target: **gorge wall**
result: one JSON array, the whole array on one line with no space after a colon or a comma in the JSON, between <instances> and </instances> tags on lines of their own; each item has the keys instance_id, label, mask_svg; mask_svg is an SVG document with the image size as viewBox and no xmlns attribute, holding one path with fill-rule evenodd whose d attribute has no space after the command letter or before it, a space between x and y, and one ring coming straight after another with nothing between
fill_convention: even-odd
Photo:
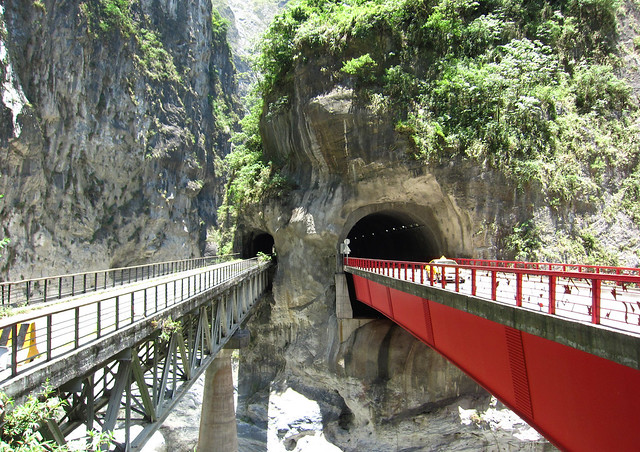
<instances>
[{"instance_id":1,"label":"gorge wall","mask_svg":"<svg viewBox=\"0 0 640 452\"><path fill-rule=\"evenodd\" d=\"M521 442L509 431L494 432L486 426L461 425L458 409L488 408L489 397L481 388L435 352L386 320L348 320L336 318L336 273L339 269L339 245L362 218L395 218L399 227L420 224L418 235L399 235L394 241L400 259L405 252L408 260L427 260L440 255L489 257L497 254L494 224L514 217L532 201L504 187L501 177L458 162L438 168L424 168L398 157L406 143L383 118L353 104L352 92L339 86L333 91L295 101L291 109L264 122L265 148L285 154L299 162L301 187L279 202L269 202L244 217L244 232L250 235L260 231L273 235L278 263L271 304L261 307L261 312L249 325L253 340L251 349L241 351L240 418L258 425L268 390L290 387L319 402L323 408L325 435L343 450L479 450L508 447L512 450L543 450L549 447L542 439ZM373 249L385 239L369 239ZM308 87L308 82L303 75L295 82Z\"/></svg>"},{"instance_id":2,"label":"gorge wall","mask_svg":"<svg viewBox=\"0 0 640 452\"><path fill-rule=\"evenodd\" d=\"M230 130L221 117L235 109L235 76L231 53L223 32L212 30L212 5L208 0L187 3L168 1L120 2L46 1L7 1L2 8L2 40L0 49L2 82L2 117L0 148L0 193L5 194L0 205L0 222L4 236L12 241L0 258L4 278L11 279L201 256L207 227L213 225L222 194L222 174L220 160L228 150Z\"/></svg>"},{"instance_id":3,"label":"gorge wall","mask_svg":"<svg viewBox=\"0 0 640 452\"><path fill-rule=\"evenodd\" d=\"M288 29L281 34L295 48L289 66L278 67L260 120L265 157L280 166L292 185L288 193L244 210L240 227L246 247L256 235L267 233L274 239L278 265L272 299L250 323L253 340L251 348L241 352L240 417L258 426L264 417L264 403L269 391L290 387L319 402L323 408L325 434L343 450L542 450L554 448L542 440L520 442L512 432L492 432L486 427L460 425L459 409L486 405L489 397L474 383L419 342L385 320L341 319L336 316L336 273L340 274L340 242L349 237L354 255L424 261L440 255L506 259L514 257L515 250L507 245L513 232L529 221L535 222L548 259L566 260L577 256L564 253L567 236L599 243L622 265L638 266L638 222L627 212L611 212L610 207L621 201L617 191L626 176L607 166L607 176L600 180L603 198L591 203L582 198L559 206L539 184L521 185L490 166L458 155L435 163L414 158L415 145L393 117L376 104L376 86L368 91L341 71L349 60L369 51L379 66L401 53L399 38L380 25L363 26L365 38L347 29L332 41L330 25L305 23L311 13L299 10L281 23L301 22L299 36ZM630 63L630 36L622 31L637 16L635 6L627 3L618 27L621 52ZM638 136L637 122L623 131L631 138ZM638 89L629 75L634 99ZM317 35L309 32L315 25L321 28ZM632 166L637 163L637 151L633 151ZM338 60L331 53L344 53Z\"/></svg>"},{"instance_id":4,"label":"gorge wall","mask_svg":"<svg viewBox=\"0 0 640 452\"><path fill-rule=\"evenodd\" d=\"M295 64L284 103L270 97L260 123L265 156L281 165L292 187L285 195L244 208L239 221L240 243L268 233L274 240L278 263L272 296L251 319L252 345L242 352L239 412L246 433L261 443L266 425L265 402L270 392L293 388L320 404L326 436L345 451L503 449L538 450L550 447L543 441L520 442L511 432L494 432L485 425L460 425L460 409L488 407L489 395L426 346L383 319L339 319L336 314L336 273L340 271L339 243L351 236L354 248L366 254L378 249L398 251L393 257L420 260L441 256L507 258L514 252L505 248L505 239L526 220L534 217L551 243L556 230L573 231L589 226L596 238L620 256L620 264L638 265L638 223L623 213L608 219L604 207L591 208L585 203L555 209L540 189L522 190L497 171L458 157L428 165L411 157L412 140L398 129L395 119L364 100L352 79L335 77L344 61L332 61L330 55L312 49ZM0 50L2 85L0 140L0 228L12 243L0 256L3 279L11 279L196 256L204 251L206 230L216 223L216 211L223 197L220 157L227 153L235 86L232 59L222 31L213 27L211 1L143 0L121 10L126 1L10 0L3 2ZM238 3L219 4L220 12L235 23L239 41L247 42ZM395 42L380 34L380 48L393 54ZM637 8L630 7L624 27L633 30ZM266 11L285 2L258 2ZM613 176L606 181L613 186L620 181ZM625 53L630 68L636 62ZM110 3L118 10L99 8Z\"/></svg>"}]
</instances>

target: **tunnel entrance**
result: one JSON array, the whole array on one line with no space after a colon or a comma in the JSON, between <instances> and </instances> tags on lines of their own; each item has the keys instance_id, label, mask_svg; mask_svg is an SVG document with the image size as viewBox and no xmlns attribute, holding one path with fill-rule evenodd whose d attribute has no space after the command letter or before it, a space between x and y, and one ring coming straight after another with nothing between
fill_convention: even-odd
<instances>
[{"instance_id":1,"label":"tunnel entrance","mask_svg":"<svg viewBox=\"0 0 640 452\"><path fill-rule=\"evenodd\" d=\"M430 218L423 218L419 215L400 210L382 210L365 216L358 220L352 227L346 237L349 241L350 256L354 257L390 260L427 262L442 255L441 238L433 230L429 224ZM356 300L352 276L347 274L347 284L354 318L380 318L384 316L372 308Z\"/></svg>"},{"instance_id":2,"label":"tunnel entrance","mask_svg":"<svg viewBox=\"0 0 640 452\"><path fill-rule=\"evenodd\" d=\"M247 259L252 258L258 255L258 253L262 253L273 256L274 262L276 258L275 253L275 245L274 238L268 233L261 231L253 231L246 236L243 242L242 258Z\"/></svg>"},{"instance_id":3,"label":"tunnel entrance","mask_svg":"<svg viewBox=\"0 0 640 452\"><path fill-rule=\"evenodd\" d=\"M409 261L427 261L440 256L438 241L424 222L414 219L410 215L399 212L380 212L365 216L354 225L346 237L350 240L351 256L357 257Z\"/></svg>"}]
</instances>

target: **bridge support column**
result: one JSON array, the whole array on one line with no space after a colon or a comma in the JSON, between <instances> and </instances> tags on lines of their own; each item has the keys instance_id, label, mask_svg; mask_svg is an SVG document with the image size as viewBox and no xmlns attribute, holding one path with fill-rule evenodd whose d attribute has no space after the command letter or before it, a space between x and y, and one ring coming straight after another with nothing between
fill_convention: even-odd
<instances>
[{"instance_id":1,"label":"bridge support column","mask_svg":"<svg viewBox=\"0 0 640 452\"><path fill-rule=\"evenodd\" d=\"M335 273L336 299L336 317L339 319L353 319L353 312L349 295L348 287L345 273Z\"/></svg>"},{"instance_id":2,"label":"bridge support column","mask_svg":"<svg viewBox=\"0 0 640 452\"><path fill-rule=\"evenodd\" d=\"M202 452L218 451L233 452L238 452L237 427L234 400L234 390L231 359L233 350L247 347L250 341L250 334L248 330L238 330L229 340L225 346L218 354L205 373L205 385L201 413L197 451Z\"/></svg>"},{"instance_id":3,"label":"bridge support column","mask_svg":"<svg viewBox=\"0 0 640 452\"><path fill-rule=\"evenodd\" d=\"M197 450L202 452L219 450L233 452L238 450L237 427L235 414L231 358L232 350L222 349L214 360L205 373L205 384L201 414L198 444Z\"/></svg>"}]
</instances>

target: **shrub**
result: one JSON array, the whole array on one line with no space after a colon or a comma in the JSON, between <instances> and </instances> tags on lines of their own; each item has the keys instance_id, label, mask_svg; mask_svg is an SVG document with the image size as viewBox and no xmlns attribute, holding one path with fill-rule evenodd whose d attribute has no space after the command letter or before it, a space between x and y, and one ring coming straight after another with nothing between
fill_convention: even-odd
<instances>
[{"instance_id":1,"label":"shrub","mask_svg":"<svg viewBox=\"0 0 640 452\"><path fill-rule=\"evenodd\" d=\"M367 53L359 57L348 60L343 65L341 71L353 77L357 82L362 83L372 82L376 79L376 75L375 71L378 65L372 57Z\"/></svg>"},{"instance_id":2,"label":"shrub","mask_svg":"<svg viewBox=\"0 0 640 452\"><path fill-rule=\"evenodd\" d=\"M0 427L0 451L29 452L66 452L72 450L67 444L59 445L53 441L46 441L39 431L49 420L54 420L62 416L66 402L56 397L52 396L53 388L47 384L40 393L29 394L25 403L15 406L13 401L4 393L0 392L0 402L3 408L3 417ZM102 446L108 444L111 440L111 435L106 433L96 433L92 431L88 433L89 439L81 438L83 450L92 451L101 450Z\"/></svg>"},{"instance_id":3,"label":"shrub","mask_svg":"<svg viewBox=\"0 0 640 452\"><path fill-rule=\"evenodd\" d=\"M225 37L227 33L230 26L230 22L226 19L221 16L218 10L213 7L212 12L211 20L212 32L214 36L214 39L221 39Z\"/></svg>"},{"instance_id":4,"label":"shrub","mask_svg":"<svg viewBox=\"0 0 640 452\"><path fill-rule=\"evenodd\" d=\"M377 68L377 64L370 55L371 54L367 53L359 57L351 59L344 63L341 71L349 75L363 77L369 75L373 69Z\"/></svg>"},{"instance_id":5,"label":"shrub","mask_svg":"<svg viewBox=\"0 0 640 452\"><path fill-rule=\"evenodd\" d=\"M631 87L624 81L614 75L613 68L609 65L585 64L580 65L576 70L574 74L574 91L576 98L576 105L581 112L586 113L593 110L599 113L611 112L613 111L618 112L630 106Z\"/></svg>"},{"instance_id":6,"label":"shrub","mask_svg":"<svg viewBox=\"0 0 640 452\"><path fill-rule=\"evenodd\" d=\"M514 259L523 261L528 260L533 261L537 260L538 252L542 245L541 234L540 229L533 220L527 220L513 228L513 233L505 239L505 244L507 249L513 253Z\"/></svg>"}]
</instances>

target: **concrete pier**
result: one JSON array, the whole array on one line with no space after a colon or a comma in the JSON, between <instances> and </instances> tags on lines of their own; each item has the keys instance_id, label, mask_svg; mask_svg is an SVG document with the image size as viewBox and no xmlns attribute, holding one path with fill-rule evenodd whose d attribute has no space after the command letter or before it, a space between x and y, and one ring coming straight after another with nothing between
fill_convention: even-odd
<instances>
[{"instance_id":1,"label":"concrete pier","mask_svg":"<svg viewBox=\"0 0 640 452\"><path fill-rule=\"evenodd\" d=\"M235 414L231 356L233 350L223 348L206 371L205 376L205 384L201 415L199 437L197 451L202 452L213 452L217 451L234 452L238 451L237 427Z\"/></svg>"}]
</instances>

